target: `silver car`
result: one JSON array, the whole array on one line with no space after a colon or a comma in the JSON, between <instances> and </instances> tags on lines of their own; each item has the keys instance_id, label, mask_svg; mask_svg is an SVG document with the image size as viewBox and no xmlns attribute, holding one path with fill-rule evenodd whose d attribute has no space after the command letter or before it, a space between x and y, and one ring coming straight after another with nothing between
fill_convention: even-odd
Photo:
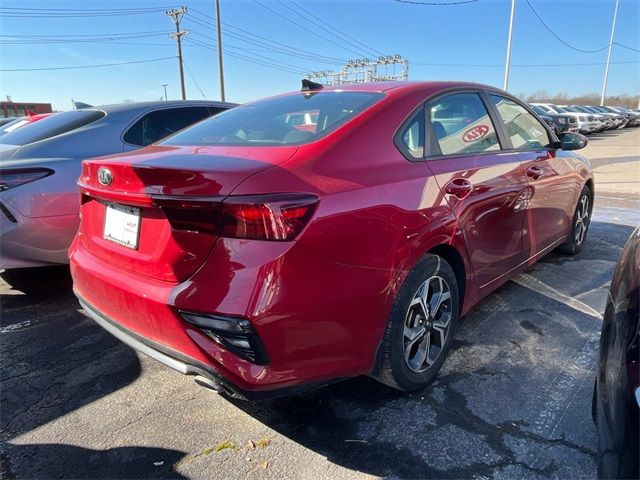
<instances>
[{"instance_id":1,"label":"silver car","mask_svg":"<svg viewBox=\"0 0 640 480\"><path fill-rule=\"evenodd\" d=\"M79 198L76 182L81 170L81 161L88 158L130 151L144 147L192 124L234 106L230 103L202 101L175 101L122 104L88 108L58 113L0 137L0 268L8 269L68 263L67 250L78 226Z\"/></svg>"}]
</instances>

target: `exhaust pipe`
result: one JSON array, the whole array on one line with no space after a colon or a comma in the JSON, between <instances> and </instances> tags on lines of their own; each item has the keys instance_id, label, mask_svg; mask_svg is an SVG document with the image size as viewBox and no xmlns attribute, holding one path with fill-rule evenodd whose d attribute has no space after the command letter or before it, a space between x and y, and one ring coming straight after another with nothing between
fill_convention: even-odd
<instances>
[{"instance_id":1,"label":"exhaust pipe","mask_svg":"<svg viewBox=\"0 0 640 480\"><path fill-rule=\"evenodd\" d=\"M217 393L224 393L225 391L222 385L208 378L201 375L196 375L194 379L197 384L203 387L213 391Z\"/></svg>"}]
</instances>

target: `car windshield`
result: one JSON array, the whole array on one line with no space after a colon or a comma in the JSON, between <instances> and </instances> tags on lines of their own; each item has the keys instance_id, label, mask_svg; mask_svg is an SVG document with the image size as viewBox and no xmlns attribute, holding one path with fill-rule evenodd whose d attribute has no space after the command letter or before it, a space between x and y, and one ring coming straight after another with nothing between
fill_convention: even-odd
<instances>
[{"instance_id":1,"label":"car windshield","mask_svg":"<svg viewBox=\"0 0 640 480\"><path fill-rule=\"evenodd\" d=\"M575 111L568 107L566 107L554 106L554 109L559 112L562 113L576 113Z\"/></svg>"},{"instance_id":2,"label":"car windshield","mask_svg":"<svg viewBox=\"0 0 640 480\"><path fill-rule=\"evenodd\" d=\"M380 93L366 92L313 92L282 96L255 102L228 110L184 130L158 143L165 145L227 145L260 146L297 145L308 143L322 137L345 123L384 96Z\"/></svg>"},{"instance_id":3,"label":"car windshield","mask_svg":"<svg viewBox=\"0 0 640 480\"><path fill-rule=\"evenodd\" d=\"M77 110L58 113L8 133L0 138L0 143L4 144L21 146L68 132L81 127L97 120L105 116L104 112L97 110Z\"/></svg>"}]
</instances>

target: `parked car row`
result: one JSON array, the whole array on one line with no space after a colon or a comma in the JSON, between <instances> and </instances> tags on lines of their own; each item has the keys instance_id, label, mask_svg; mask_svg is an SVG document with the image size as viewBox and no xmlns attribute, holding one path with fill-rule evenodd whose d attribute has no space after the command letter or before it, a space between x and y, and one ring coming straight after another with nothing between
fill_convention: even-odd
<instances>
[{"instance_id":1,"label":"parked car row","mask_svg":"<svg viewBox=\"0 0 640 480\"><path fill-rule=\"evenodd\" d=\"M548 123L553 122L556 134L561 134L567 131L576 131L583 134L599 133L608 130L640 126L640 111L621 107L599 106L569 105L559 105L547 103L533 103L529 105Z\"/></svg>"}]
</instances>

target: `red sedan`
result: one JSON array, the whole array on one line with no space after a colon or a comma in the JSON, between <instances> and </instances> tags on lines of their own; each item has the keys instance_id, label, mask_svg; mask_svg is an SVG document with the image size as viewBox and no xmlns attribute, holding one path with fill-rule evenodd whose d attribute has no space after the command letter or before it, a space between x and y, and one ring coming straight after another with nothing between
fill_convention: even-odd
<instances>
[{"instance_id":1,"label":"red sedan","mask_svg":"<svg viewBox=\"0 0 640 480\"><path fill-rule=\"evenodd\" d=\"M154 145L135 152L85 161L80 179L82 224L69 252L75 291L87 313L116 337L178 371L195 376L198 383L241 398L258 399L365 374L406 392L422 388L434 378L448 354L459 317L485 296L556 247L572 255L584 247L595 189L588 161L569 151L584 147L586 138L570 132L558 140L530 108L505 92L475 83L415 82L368 83L327 89L307 81L301 91L246 104L204 121ZM301 130L293 119L306 112L312 114L316 128Z\"/></svg>"}]
</instances>

